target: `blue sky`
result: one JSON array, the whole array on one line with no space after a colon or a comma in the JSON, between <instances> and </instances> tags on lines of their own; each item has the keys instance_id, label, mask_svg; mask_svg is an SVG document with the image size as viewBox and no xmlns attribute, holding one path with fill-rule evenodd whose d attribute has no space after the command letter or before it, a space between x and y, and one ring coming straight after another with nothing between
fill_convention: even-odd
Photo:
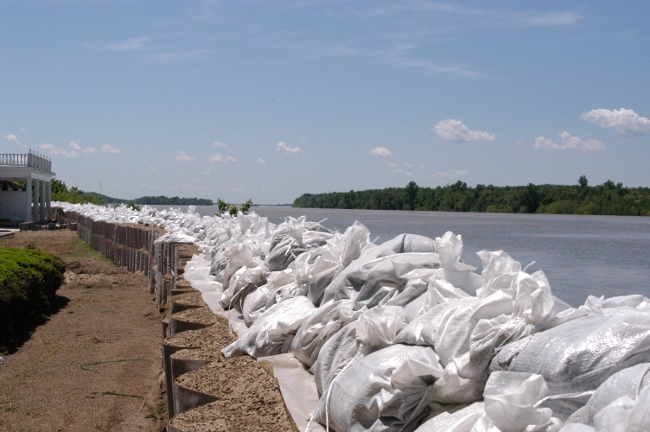
<instances>
[{"instance_id":1,"label":"blue sky","mask_svg":"<svg viewBox=\"0 0 650 432\"><path fill-rule=\"evenodd\" d=\"M51 158L57 178L82 189L128 199L145 195L220 198L230 202L289 203L300 194L404 186L411 180L429 188L462 180L469 185L575 184L585 174L593 186L609 179L630 186L650 186L650 2L552 1L536 2L322 1L0 1L0 153L26 153L30 148Z\"/></svg>"}]
</instances>

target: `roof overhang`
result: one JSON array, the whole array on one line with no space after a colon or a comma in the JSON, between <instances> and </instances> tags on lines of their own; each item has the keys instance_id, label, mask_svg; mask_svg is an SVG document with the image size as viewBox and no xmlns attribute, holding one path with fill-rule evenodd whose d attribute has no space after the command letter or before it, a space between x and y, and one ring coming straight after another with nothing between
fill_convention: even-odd
<instances>
[{"instance_id":1,"label":"roof overhang","mask_svg":"<svg viewBox=\"0 0 650 432\"><path fill-rule=\"evenodd\" d=\"M51 172L45 172L28 167L14 166L0 166L0 179L19 181L30 179L44 181L51 181L55 177L55 173Z\"/></svg>"}]
</instances>

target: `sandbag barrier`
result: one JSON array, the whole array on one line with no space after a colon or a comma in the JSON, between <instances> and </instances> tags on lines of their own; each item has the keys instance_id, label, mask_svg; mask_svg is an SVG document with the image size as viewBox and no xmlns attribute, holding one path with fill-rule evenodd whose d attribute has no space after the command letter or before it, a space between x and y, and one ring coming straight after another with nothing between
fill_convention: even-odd
<instances>
[{"instance_id":1,"label":"sandbag barrier","mask_svg":"<svg viewBox=\"0 0 650 432\"><path fill-rule=\"evenodd\" d=\"M187 213L143 209L138 215L123 207L112 214L104 209L88 209L101 220L159 225L168 229L167 239L195 241L204 254L189 270L187 278L199 289L213 311L234 309L238 316L229 324L241 337L220 351L232 361L289 354L303 365L299 371L282 370L286 385L296 386L298 373L308 367L313 374L287 404L297 409L294 419L312 418L306 429L322 426L338 432L373 429L426 432L485 430L567 432L571 431L646 430L650 427L650 379L646 379L650 362L650 298L632 294L607 299L590 296L576 309L554 297L543 270L532 273L503 251L479 251L483 271L476 273L462 261L462 236L449 232L434 239L405 233L379 245L370 241L370 231L357 221L342 234L330 232L318 224L291 218L277 226L254 214L202 219L191 207ZM204 418L209 406L223 416L217 402L209 402L215 388L199 373L183 375L170 387L170 430L185 430L189 419ZM164 284L175 288L159 291L161 302L170 303L183 290L181 272L172 270L173 263L159 262ZM239 368L229 376L225 367L211 380L241 379ZM316 400L303 407L307 387L312 387L307 381L314 383ZM173 258L161 243L156 259ZM187 404L174 402L188 389ZM184 311L174 313L184 323ZM166 330L172 332L170 316ZM183 360L196 359L183 353ZM628 394L625 389L642 390ZM197 391L207 397L195 398Z\"/></svg>"}]
</instances>

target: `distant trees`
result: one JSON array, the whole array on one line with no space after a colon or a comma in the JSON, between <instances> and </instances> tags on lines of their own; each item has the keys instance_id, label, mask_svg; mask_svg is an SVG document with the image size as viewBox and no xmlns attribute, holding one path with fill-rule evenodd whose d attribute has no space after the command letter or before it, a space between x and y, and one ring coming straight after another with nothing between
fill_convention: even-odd
<instances>
[{"instance_id":1,"label":"distant trees","mask_svg":"<svg viewBox=\"0 0 650 432\"><path fill-rule=\"evenodd\" d=\"M615 184L609 180L601 185L589 186L586 176L581 176L577 185L536 185L499 187L479 184L474 189L460 180L453 184L442 187L431 188L419 187L413 180L404 188L392 188L317 194L305 194L294 201L293 207L399 210L423 210L465 212L547 213L562 214L629 215L650 216L650 187L626 188L620 183Z\"/></svg>"},{"instance_id":2,"label":"distant trees","mask_svg":"<svg viewBox=\"0 0 650 432\"><path fill-rule=\"evenodd\" d=\"M51 188L53 201L57 201L68 202L74 204L79 204L90 203L100 205L106 204L102 197L92 193L82 191L73 186L69 188L67 186L64 182L57 179L52 179Z\"/></svg>"},{"instance_id":3,"label":"distant trees","mask_svg":"<svg viewBox=\"0 0 650 432\"><path fill-rule=\"evenodd\" d=\"M189 198L180 198L176 196L170 198L165 196L146 196L133 200L134 204L160 205L199 205L210 206L214 205L213 201L209 199Z\"/></svg>"}]
</instances>

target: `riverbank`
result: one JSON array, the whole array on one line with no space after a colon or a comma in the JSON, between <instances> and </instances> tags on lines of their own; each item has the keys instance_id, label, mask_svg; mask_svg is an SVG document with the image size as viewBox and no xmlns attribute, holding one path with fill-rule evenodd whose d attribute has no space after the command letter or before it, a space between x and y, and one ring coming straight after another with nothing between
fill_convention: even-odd
<instances>
[{"instance_id":1,"label":"riverbank","mask_svg":"<svg viewBox=\"0 0 650 432\"><path fill-rule=\"evenodd\" d=\"M60 231L17 232L14 238L1 241L0 247L38 248L58 256L66 263L66 279L57 292L57 304L48 321L36 329L29 339L12 354L4 356L4 364L0 366L0 431L87 431L91 430L108 431L161 431L165 426L162 371L160 360L160 317L149 292L149 279L142 274L135 274L116 266L93 250L72 231Z\"/></svg>"},{"instance_id":2,"label":"riverbank","mask_svg":"<svg viewBox=\"0 0 650 432\"><path fill-rule=\"evenodd\" d=\"M0 372L0 431L46 430L85 431L163 431L172 412L171 430L187 432L203 430L289 431L295 430L270 367L240 358L227 360L222 357L220 350L232 341L226 320L215 317L182 276L184 262L198 251L194 245L166 242L154 245L153 240L164 233L163 229L140 225L96 222L73 213L71 221L78 232L65 230L17 232L14 239L0 243L0 247L40 248L61 257L67 265L65 284L58 290L57 305L50 319L36 330L15 353L6 356ZM102 253L95 251L76 235L85 239ZM175 377L184 380L177 387Z\"/></svg>"}]
</instances>

